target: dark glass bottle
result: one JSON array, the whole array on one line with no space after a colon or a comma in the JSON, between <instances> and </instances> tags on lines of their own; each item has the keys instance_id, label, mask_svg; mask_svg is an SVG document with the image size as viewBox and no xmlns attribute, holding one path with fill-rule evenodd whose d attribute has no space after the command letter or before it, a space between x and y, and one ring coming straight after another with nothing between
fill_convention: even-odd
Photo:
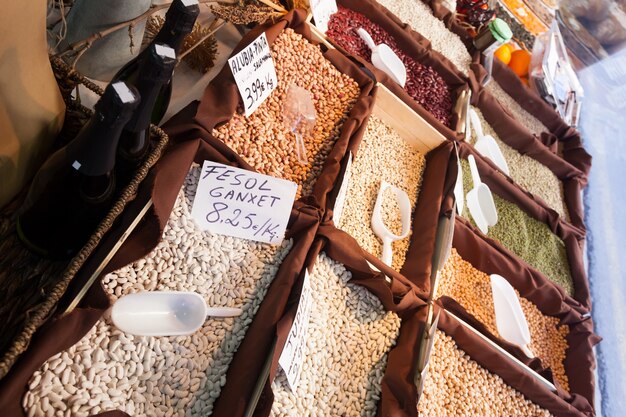
<instances>
[{"instance_id":1,"label":"dark glass bottle","mask_svg":"<svg viewBox=\"0 0 626 417\"><path fill-rule=\"evenodd\" d=\"M141 97L141 103L134 112L131 118L124 128L120 136L117 154L116 173L119 190L126 186L150 149L150 131L151 115L155 112L164 112L165 108L157 108L167 104L157 100L162 87L170 81L172 73L177 62L174 50L166 45L152 43L147 50L147 56L141 61L138 73L138 78L135 85Z\"/></svg>"},{"instance_id":2,"label":"dark glass bottle","mask_svg":"<svg viewBox=\"0 0 626 417\"><path fill-rule=\"evenodd\" d=\"M108 86L95 108L95 113L78 134L70 143L53 154L43 165L34 178L25 201L20 209L17 224L18 235L28 248L42 256L55 259L66 259L77 253L87 241L99 223L109 211L115 195L115 179L114 168L117 147L121 131L132 115L140 100L137 90L121 82L117 82Z\"/></svg>"},{"instance_id":3,"label":"dark glass bottle","mask_svg":"<svg viewBox=\"0 0 626 417\"><path fill-rule=\"evenodd\" d=\"M164 24L150 44L164 44L172 48L178 54L185 38L192 30L199 13L199 6L197 0L174 0L166 13ZM139 78L139 71L142 61L147 59L149 48L147 48L136 57L123 66L113 78L113 81L122 81L134 86ZM164 116L171 97L172 86L171 81L162 86L161 90L156 100L155 110L152 115L152 123L158 124Z\"/></svg>"}]
</instances>

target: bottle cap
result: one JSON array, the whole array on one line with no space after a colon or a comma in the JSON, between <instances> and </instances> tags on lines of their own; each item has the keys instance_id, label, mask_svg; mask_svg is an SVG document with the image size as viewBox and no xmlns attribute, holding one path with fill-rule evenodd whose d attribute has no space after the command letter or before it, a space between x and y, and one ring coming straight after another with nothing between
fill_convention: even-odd
<instances>
[{"instance_id":1,"label":"bottle cap","mask_svg":"<svg viewBox=\"0 0 626 417\"><path fill-rule=\"evenodd\" d=\"M499 18L496 18L490 22L488 26L492 34L496 40L502 43L509 41L512 37L512 32L510 28L506 22Z\"/></svg>"},{"instance_id":2,"label":"bottle cap","mask_svg":"<svg viewBox=\"0 0 626 417\"><path fill-rule=\"evenodd\" d=\"M179 32L189 32L192 30L200 10L197 0L174 0L168 9L165 16L165 24Z\"/></svg>"},{"instance_id":3,"label":"bottle cap","mask_svg":"<svg viewBox=\"0 0 626 417\"><path fill-rule=\"evenodd\" d=\"M112 116L116 119L128 120L140 101L140 96L136 88L121 81L117 81L109 84L106 88L100 100L95 104L94 109L95 113L101 114L103 117L108 118Z\"/></svg>"},{"instance_id":4,"label":"bottle cap","mask_svg":"<svg viewBox=\"0 0 626 417\"><path fill-rule=\"evenodd\" d=\"M167 81L172 75L172 73L177 62L175 50L169 46L164 44L156 44L154 43L149 46L147 57L142 63L139 73L151 80L160 81Z\"/></svg>"}]
</instances>

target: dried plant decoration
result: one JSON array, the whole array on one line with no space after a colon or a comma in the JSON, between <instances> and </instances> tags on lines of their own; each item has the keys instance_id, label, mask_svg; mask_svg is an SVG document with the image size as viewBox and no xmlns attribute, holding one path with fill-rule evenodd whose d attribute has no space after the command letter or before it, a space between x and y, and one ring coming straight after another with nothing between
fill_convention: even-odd
<instances>
[{"instance_id":1,"label":"dried plant decoration","mask_svg":"<svg viewBox=\"0 0 626 417\"><path fill-rule=\"evenodd\" d=\"M291 10L296 9L301 9L310 10L310 4L309 0L287 0L287 4L289 9Z\"/></svg>"},{"instance_id":2,"label":"dried plant decoration","mask_svg":"<svg viewBox=\"0 0 626 417\"><path fill-rule=\"evenodd\" d=\"M227 5L220 4L216 6L211 6L211 10L215 16L236 25L261 24L268 20L273 20L280 17L285 14L283 12L279 12L269 6L252 4L248 5L233 4Z\"/></svg>"},{"instance_id":3,"label":"dried plant decoration","mask_svg":"<svg viewBox=\"0 0 626 417\"><path fill-rule=\"evenodd\" d=\"M183 60L192 68L203 73L208 72L215 64L215 60L217 56L217 41L214 34L216 31L215 26L215 20L209 27L196 23L191 33L187 35L183 43L179 57ZM160 16L153 16L147 21L143 43L145 45L149 43L156 35L164 23L164 18Z\"/></svg>"}]
</instances>

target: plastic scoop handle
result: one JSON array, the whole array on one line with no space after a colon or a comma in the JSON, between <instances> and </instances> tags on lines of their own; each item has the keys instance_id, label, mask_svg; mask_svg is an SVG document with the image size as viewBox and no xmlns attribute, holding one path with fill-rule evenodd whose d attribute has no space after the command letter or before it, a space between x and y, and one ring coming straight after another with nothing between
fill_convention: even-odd
<instances>
[{"instance_id":1,"label":"plastic scoop handle","mask_svg":"<svg viewBox=\"0 0 626 417\"><path fill-rule=\"evenodd\" d=\"M470 166L470 169L474 186L475 190L476 189L482 184L480 176L475 159L473 155L469 155L468 157L468 161Z\"/></svg>"},{"instance_id":2,"label":"plastic scoop handle","mask_svg":"<svg viewBox=\"0 0 626 417\"><path fill-rule=\"evenodd\" d=\"M477 139L478 140L484 136L484 135L480 121L478 116L475 110L471 108L470 108L468 112L469 113L469 117L472 128L476 133Z\"/></svg>"},{"instance_id":3,"label":"plastic scoop handle","mask_svg":"<svg viewBox=\"0 0 626 417\"><path fill-rule=\"evenodd\" d=\"M357 33L363 40L372 51L373 52L376 50L377 46L370 34L364 29L363 28L359 28L358 30L357 28Z\"/></svg>"}]
</instances>

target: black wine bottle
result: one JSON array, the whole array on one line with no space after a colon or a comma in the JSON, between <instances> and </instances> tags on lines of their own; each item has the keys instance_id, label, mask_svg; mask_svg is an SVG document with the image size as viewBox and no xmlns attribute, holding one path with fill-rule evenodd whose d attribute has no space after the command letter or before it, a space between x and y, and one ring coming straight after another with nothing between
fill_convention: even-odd
<instances>
[{"instance_id":1,"label":"black wine bottle","mask_svg":"<svg viewBox=\"0 0 626 417\"><path fill-rule=\"evenodd\" d=\"M84 245L111 207L115 193L115 179L114 168L117 147L121 132L140 101L139 95L136 89L121 82L109 84L96 106L94 114L75 138L70 143L53 154L42 166L33 180L25 201L18 214L17 227L18 234L27 247L42 256L54 259L66 259L77 253Z\"/></svg>"},{"instance_id":2,"label":"black wine bottle","mask_svg":"<svg viewBox=\"0 0 626 417\"><path fill-rule=\"evenodd\" d=\"M147 57L141 61L138 73L138 78L135 85L141 97L141 102L124 128L120 136L117 153L116 172L118 189L124 188L131 179L134 173L146 156L150 147L150 131L151 115L155 112L162 112L166 110L158 107L166 104L162 102L158 103L157 99L163 86L169 82L176 63L176 56L174 50L166 45L152 43L147 50Z\"/></svg>"},{"instance_id":3,"label":"black wine bottle","mask_svg":"<svg viewBox=\"0 0 626 417\"><path fill-rule=\"evenodd\" d=\"M199 12L198 0L174 0L166 13L164 23L162 27L156 35L151 44L164 44L172 48L178 56L185 37L192 31ZM113 78L113 81L123 81L130 85L136 86L142 61L148 58L150 48L146 48L136 57L123 66ZM171 81L162 86L161 90L157 96L155 110L152 115L151 119L153 124L158 124L164 116L171 97L172 86Z\"/></svg>"}]
</instances>

